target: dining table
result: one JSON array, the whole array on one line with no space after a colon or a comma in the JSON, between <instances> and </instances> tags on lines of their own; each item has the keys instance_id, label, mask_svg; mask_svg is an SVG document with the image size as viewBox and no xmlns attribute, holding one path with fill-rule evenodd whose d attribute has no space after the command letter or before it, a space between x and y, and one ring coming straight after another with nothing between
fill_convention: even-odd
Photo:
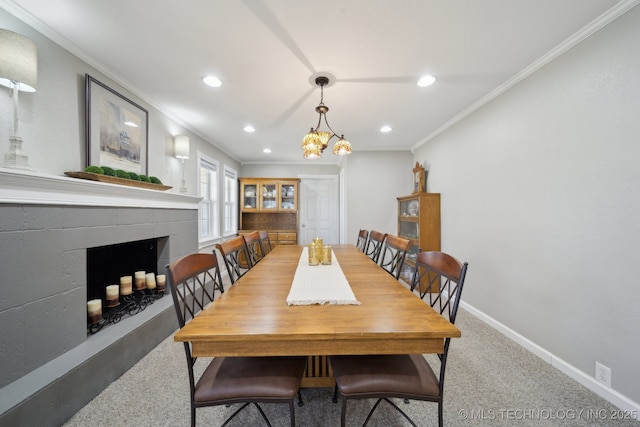
<instances>
[{"instance_id":1,"label":"dining table","mask_svg":"<svg viewBox=\"0 0 640 427\"><path fill-rule=\"evenodd\" d=\"M363 354L412 354L443 353L445 339L460 337L461 331L352 244L332 245L332 261L338 265L356 301L344 303L309 303L299 302L292 304L287 302L297 271L311 271L316 277L325 277L323 269L330 267L322 264L309 267L303 256L304 245L278 245L174 335L175 342L191 342L193 355L197 357L236 356L308 356L308 365L302 387L320 387L333 385L331 369L327 361L328 355ZM321 280L310 281L310 286L324 286Z\"/></svg>"}]
</instances>

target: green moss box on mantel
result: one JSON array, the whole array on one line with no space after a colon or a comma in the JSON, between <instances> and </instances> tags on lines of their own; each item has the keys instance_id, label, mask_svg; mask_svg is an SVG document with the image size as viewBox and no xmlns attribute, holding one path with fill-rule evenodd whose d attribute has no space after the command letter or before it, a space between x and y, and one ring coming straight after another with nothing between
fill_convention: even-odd
<instances>
[{"instance_id":1,"label":"green moss box on mantel","mask_svg":"<svg viewBox=\"0 0 640 427\"><path fill-rule=\"evenodd\" d=\"M137 175L135 176L139 179L134 179L128 172L122 173L118 170L114 170L109 168L106 172L103 168L96 166L89 166L85 171L79 172L65 172L65 175L75 178L96 181L141 188L165 191L173 187L164 185L163 185L160 180L154 177L149 177Z\"/></svg>"}]
</instances>

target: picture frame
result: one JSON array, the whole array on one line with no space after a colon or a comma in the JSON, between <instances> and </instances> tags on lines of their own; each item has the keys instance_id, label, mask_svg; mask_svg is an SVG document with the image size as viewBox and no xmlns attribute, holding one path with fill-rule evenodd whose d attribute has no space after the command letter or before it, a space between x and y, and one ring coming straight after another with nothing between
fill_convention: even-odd
<instances>
[{"instance_id":1,"label":"picture frame","mask_svg":"<svg viewBox=\"0 0 640 427\"><path fill-rule=\"evenodd\" d=\"M413 193L417 193L426 192L427 171L417 162L413 169L413 178L414 186Z\"/></svg>"},{"instance_id":2,"label":"picture frame","mask_svg":"<svg viewBox=\"0 0 640 427\"><path fill-rule=\"evenodd\" d=\"M86 147L87 153L86 165L105 166L142 175L148 175L148 111L136 103L86 73L85 82Z\"/></svg>"}]
</instances>

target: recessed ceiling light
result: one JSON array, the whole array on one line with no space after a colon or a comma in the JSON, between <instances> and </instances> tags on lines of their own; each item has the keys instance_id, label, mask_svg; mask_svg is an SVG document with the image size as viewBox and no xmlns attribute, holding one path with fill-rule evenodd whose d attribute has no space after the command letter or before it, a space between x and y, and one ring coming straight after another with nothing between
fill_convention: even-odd
<instances>
[{"instance_id":1,"label":"recessed ceiling light","mask_svg":"<svg viewBox=\"0 0 640 427\"><path fill-rule=\"evenodd\" d=\"M263 153L270 154L272 152L271 149L267 148L266 147L263 151Z\"/></svg>"},{"instance_id":2,"label":"recessed ceiling light","mask_svg":"<svg viewBox=\"0 0 640 427\"><path fill-rule=\"evenodd\" d=\"M250 125L246 125L243 130L248 133L252 133L255 132L255 128L254 127Z\"/></svg>"},{"instance_id":3,"label":"recessed ceiling light","mask_svg":"<svg viewBox=\"0 0 640 427\"><path fill-rule=\"evenodd\" d=\"M423 87L429 86L433 84L436 80L434 76L429 75L425 75L420 78L417 83L418 86Z\"/></svg>"},{"instance_id":4,"label":"recessed ceiling light","mask_svg":"<svg viewBox=\"0 0 640 427\"><path fill-rule=\"evenodd\" d=\"M382 127L381 127L380 131L384 133L387 133L391 131L393 129L390 126L386 125Z\"/></svg>"},{"instance_id":5,"label":"recessed ceiling light","mask_svg":"<svg viewBox=\"0 0 640 427\"><path fill-rule=\"evenodd\" d=\"M206 76L203 78L203 82L207 85L213 87L220 87L222 83L219 78L209 75L210 76Z\"/></svg>"}]
</instances>

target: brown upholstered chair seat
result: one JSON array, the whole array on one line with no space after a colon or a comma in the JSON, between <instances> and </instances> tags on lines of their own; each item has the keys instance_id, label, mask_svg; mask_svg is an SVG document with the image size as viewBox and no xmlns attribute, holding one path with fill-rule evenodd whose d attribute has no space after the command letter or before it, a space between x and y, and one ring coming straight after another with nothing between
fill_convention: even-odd
<instances>
[{"instance_id":1,"label":"brown upholstered chair seat","mask_svg":"<svg viewBox=\"0 0 640 427\"><path fill-rule=\"evenodd\" d=\"M393 397L417 400L437 400L439 393L438 379L429 364L422 355L403 355L331 356L330 360L339 362L332 365L334 376L339 379L338 386L341 394L355 400L360 396L364 398L381 397ZM379 391L380 395L376 396Z\"/></svg>"},{"instance_id":2,"label":"brown upholstered chair seat","mask_svg":"<svg viewBox=\"0 0 640 427\"><path fill-rule=\"evenodd\" d=\"M200 378L195 388L194 399L197 403L213 402L217 405L251 401L263 402L291 401L298 392L302 376L306 368L306 357L220 357L214 358Z\"/></svg>"}]
</instances>

